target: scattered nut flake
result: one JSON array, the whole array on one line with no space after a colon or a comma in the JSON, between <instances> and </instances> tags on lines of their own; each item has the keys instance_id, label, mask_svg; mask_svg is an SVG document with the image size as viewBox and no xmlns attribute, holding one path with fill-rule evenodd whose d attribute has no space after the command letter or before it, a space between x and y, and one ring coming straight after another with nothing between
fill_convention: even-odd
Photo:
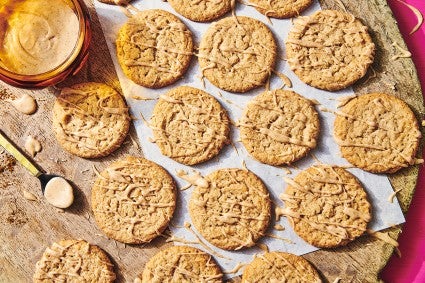
<instances>
[{"instance_id":1,"label":"scattered nut flake","mask_svg":"<svg viewBox=\"0 0 425 283\"><path fill-rule=\"evenodd\" d=\"M23 190L23 195L25 199L32 201L36 201L37 199L37 197L32 193L25 190Z\"/></svg>"}]
</instances>

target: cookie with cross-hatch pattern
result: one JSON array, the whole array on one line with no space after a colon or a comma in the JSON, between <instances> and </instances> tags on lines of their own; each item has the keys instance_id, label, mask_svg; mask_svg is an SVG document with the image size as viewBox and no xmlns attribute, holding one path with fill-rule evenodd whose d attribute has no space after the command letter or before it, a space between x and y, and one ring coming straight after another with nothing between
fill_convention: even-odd
<instances>
[{"instance_id":1,"label":"cookie with cross-hatch pattern","mask_svg":"<svg viewBox=\"0 0 425 283\"><path fill-rule=\"evenodd\" d=\"M177 12L183 16L193 21L200 22L209 22L220 17L225 14L231 10L235 0L167 0L174 9Z\"/></svg>"},{"instance_id":2,"label":"cookie with cross-hatch pattern","mask_svg":"<svg viewBox=\"0 0 425 283\"><path fill-rule=\"evenodd\" d=\"M112 88L104 84L100 83L89 82L79 84L66 88L62 89L61 93L56 99L53 108L53 123L52 127L57 140L61 147L72 154L85 158L93 158L102 157L108 155L120 147L128 132L130 124L130 117L128 112L128 108L122 95Z\"/></svg>"},{"instance_id":3,"label":"cookie with cross-hatch pattern","mask_svg":"<svg viewBox=\"0 0 425 283\"><path fill-rule=\"evenodd\" d=\"M257 96L248 103L241 118L238 123L241 140L248 153L261 162L271 165L275 165L290 164L303 157L316 147L318 137L320 130L320 125L319 116L314 107L314 102L292 91L286 90L274 90L264 92Z\"/></svg>"},{"instance_id":4,"label":"cookie with cross-hatch pattern","mask_svg":"<svg viewBox=\"0 0 425 283\"><path fill-rule=\"evenodd\" d=\"M268 252L262 255L257 255L252 262L245 267L242 277L242 283L267 282L303 282L318 283L322 282L319 274L315 268L306 260L300 256L297 256L293 254L282 252Z\"/></svg>"},{"instance_id":5,"label":"cookie with cross-hatch pattern","mask_svg":"<svg viewBox=\"0 0 425 283\"><path fill-rule=\"evenodd\" d=\"M316 247L325 248L331 248L345 245L363 234L366 230L368 224L371 219L371 206L368 200L367 195L363 187L356 177L342 167L332 165L318 164L310 167L299 173L294 179L283 178L288 185L284 193L279 196L285 202L285 208L276 207L276 215L285 215L288 219L295 232L303 239L310 244Z\"/></svg>"},{"instance_id":6,"label":"cookie with cross-hatch pattern","mask_svg":"<svg viewBox=\"0 0 425 283\"><path fill-rule=\"evenodd\" d=\"M114 282L116 276L113 269L113 265L107 255L102 249L83 240L62 240L57 243L53 243L51 247L46 249L41 258L36 264L35 271L32 281L36 283L51 282Z\"/></svg>"},{"instance_id":7,"label":"cookie with cross-hatch pattern","mask_svg":"<svg viewBox=\"0 0 425 283\"><path fill-rule=\"evenodd\" d=\"M246 247L251 247L264 235L269 224L271 216L271 203L268 191L262 181L253 173L247 170L232 168L230 169L220 169L206 176L207 185L203 186L197 186L193 192L189 204L189 212L194 226L205 239L212 244L220 248L228 250L237 250Z\"/></svg>"},{"instance_id":8,"label":"cookie with cross-hatch pattern","mask_svg":"<svg viewBox=\"0 0 425 283\"><path fill-rule=\"evenodd\" d=\"M224 90L232 92L246 92L257 87L264 85L272 72L274 67L277 55L277 49L275 40L271 31L266 25L259 21L250 17L238 16L225 18L212 24L201 39L198 56L202 74L214 85Z\"/></svg>"},{"instance_id":9,"label":"cookie with cross-hatch pattern","mask_svg":"<svg viewBox=\"0 0 425 283\"><path fill-rule=\"evenodd\" d=\"M142 282L155 282L159 283L168 282L205 282L218 283L222 282L222 273L212 256L196 248L187 246L172 246L159 252L150 259L145 266L142 275Z\"/></svg>"},{"instance_id":10,"label":"cookie with cross-hatch pattern","mask_svg":"<svg viewBox=\"0 0 425 283\"><path fill-rule=\"evenodd\" d=\"M367 171L375 173L392 173L416 163L417 159L415 157L418 150L421 135L416 117L412 111L406 103L395 96L382 93L374 93L370 94L366 94L346 99L345 104L336 113L336 118L334 124L334 136L339 146L343 157L355 166Z\"/></svg>"},{"instance_id":11,"label":"cookie with cross-hatch pattern","mask_svg":"<svg viewBox=\"0 0 425 283\"><path fill-rule=\"evenodd\" d=\"M334 10L322 10L315 12L312 16L299 17L295 20L292 28L289 33L285 43L287 56L287 60L291 69L302 81L316 88L332 91L343 89L351 85L361 78L366 74L368 68L373 62L375 50L375 46L368 32L368 28L351 14Z\"/></svg>"},{"instance_id":12,"label":"cookie with cross-hatch pattern","mask_svg":"<svg viewBox=\"0 0 425 283\"><path fill-rule=\"evenodd\" d=\"M125 75L134 82L142 86L155 89L167 86L174 83L183 76L189 66L192 55L193 47L192 33L180 19L174 15L166 11L158 9L151 9L142 11L136 14L125 23L119 31L116 41L116 48L118 61Z\"/></svg>"},{"instance_id":13,"label":"cookie with cross-hatch pattern","mask_svg":"<svg viewBox=\"0 0 425 283\"><path fill-rule=\"evenodd\" d=\"M93 186L91 196L91 205L96 223L99 227L108 237L124 243L136 244L149 242L164 231L172 217L176 204L176 187L173 179L165 169L153 162L143 158L128 156L129 157L116 161L99 174Z\"/></svg>"},{"instance_id":14,"label":"cookie with cross-hatch pattern","mask_svg":"<svg viewBox=\"0 0 425 283\"><path fill-rule=\"evenodd\" d=\"M249 3L254 7L261 13L269 17L276 18L288 18L296 16L299 16L301 12L308 8L313 2L313 0L249 0Z\"/></svg>"},{"instance_id":15,"label":"cookie with cross-hatch pattern","mask_svg":"<svg viewBox=\"0 0 425 283\"><path fill-rule=\"evenodd\" d=\"M153 114L150 121L150 126L153 131L155 142L161 150L161 153L183 164L190 165L197 164L209 160L218 154L225 144L230 143L229 133L230 131L230 121L226 111L214 97L206 92L196 88L185 86L181 86L172 89L165 94L160 95L159 99L153 110Z\"/></svg>"}]
</instances>

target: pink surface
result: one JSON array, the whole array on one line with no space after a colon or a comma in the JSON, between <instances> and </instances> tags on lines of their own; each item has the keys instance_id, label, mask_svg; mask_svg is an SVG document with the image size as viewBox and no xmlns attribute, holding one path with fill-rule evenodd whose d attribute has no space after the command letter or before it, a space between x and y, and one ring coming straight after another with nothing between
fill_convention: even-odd
<instances>
[{"instance_id":1,"label":"pink surface","mask_svg":"<svg viewBox=\"0 0 425 283\"><path fill-rule=\"evenodd\" d=\"M399 239L400 249L402 257L400 258L394 255L392 257L388 264L381 274L381 278L386 282L391 283L409 283L414 282L420 283L425 282L425 167L421 166L418 182L413 200L407 216L407 220L402 233ZM418 31L411 35L408 35L417 22L416 17L411 10L397 0L387 0L397 20L400 29L411 53L416 66L421 83L423 91L425 90L425 22ZM403 1L419 9L425 17L425 0L405 0Z\"/></svg>"}]
</instances>

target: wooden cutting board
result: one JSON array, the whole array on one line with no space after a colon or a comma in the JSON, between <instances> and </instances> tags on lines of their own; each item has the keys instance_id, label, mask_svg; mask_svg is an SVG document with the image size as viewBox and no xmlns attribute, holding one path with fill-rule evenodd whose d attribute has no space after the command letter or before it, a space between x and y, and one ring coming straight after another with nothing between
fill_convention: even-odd
<instances>
[{"instance_id":1,"label":"wooden cutting board","mask_svg":"<svg viewBox=\"0 0 425 283\"><path fill-rule=\"evenodd\" d=\"M45 248L55 241L66 238L81 238L99 246L108 252L116 266L119 282L131 282L142 270L146 261L161 248L168 245L161 237L146 245L125 245L106 238L95 224L90 209L90 191L95 176L92 167L101 170L114 160L128 154L142 156L144 152L138 147L133 127L123 146L109 157L93 160L85 160L66 153L58 146L51 129L51 110L55 96L62 87L81 82L92 81L103 82L120 90L119 84L93 4L90 0L86 0L92 19L93 39L88 63L78 75L55 87L34 91L17 89L0 82L0 128L22 148L28 135L34 136L41 141L44 150L36 156L35 161L47 171L62 174L74 182L76 188L76 197L75 204L65 212L60 212L48 205L42 196L37 179L32 177L5 153L0 153L0 282L27 282L31 280L36 262L41 256ZM402 48L407 49L391 12L385 0L342 0L347 10L363 20L368 25L377 49L375 63L364 79L354 86L355 93L385 92L397 95L409 104L420 121L425 113L422 94L414 65L410 57L392 61L391 57L400 52L391 44L398 43ZM318 268L326 281L333 282L337 277L342 278L342 282L379 282L378 273L385 265L393 250L392 246L369 236L364 236L346 247L329 250L321 250L304 256ZM389 177L395 189L402 189L398 196L404 212L408 209L419 173L416 165ZM22 115L12 108L5 100L7 94L29 93L37 99L39 107L37 113L31 116ZM319 0L323 8L342 10L337 0ZM31 192L38 197L38 201L28 201L23 196L23 190ZM397 238L401 230L401 225L387 230L393 238Z\"/></svg>"}]
</instances>

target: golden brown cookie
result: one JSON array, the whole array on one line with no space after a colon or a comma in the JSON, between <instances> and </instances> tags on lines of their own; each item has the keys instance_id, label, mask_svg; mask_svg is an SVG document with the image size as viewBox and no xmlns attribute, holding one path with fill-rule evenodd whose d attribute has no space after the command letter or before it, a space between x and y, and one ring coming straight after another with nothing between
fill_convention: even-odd
<instances>
[{"instance_id":1,"label":"golden brown cookie","mask_svg":"<svg viewBox=\"0 0 425 283\"><path fill-rule=\"evenodd\" d=\"M308 261L301 257L293 254L282 252L269 252L262 255L258 255L250 264L245 267L242 277L242 283L267 282L294 282L292 283L300 282L318 283L322 282L320 276L316 270Z\"/></svg>"},{"instance_id":2,"label":"golden brown cookie","mask_svg":"<svg viewBox=\"0 0 425 283\"><path fill-rule=\"evenodd\" d=\"M116 42L117 53L118 61L125 75L139 85L150 88L160 88L172 84L182 77L189 65L192 56L193 46L192 34L182 21L174 15L166 11L157 9L152 9L139 12L127 21L120 29Z\"/></svg>"},{"instance_id":3,"label":"golden brown cookie","mask_svg":"<svg viewBox=\"0 0 425 283\"><path fill-rule=\"evenodd\" d=\"M232 0L213 0L215 1L207 0L168 0L168 1L175 11L185 17L193 21L200 22L208 22L218 18L230 11L232 8Z\"/></svg>"},{"instance_id":4,"label":"golden brown cookie","mask_svg":"<svg viewBox=\"0 0 425 283\"><path fill-rule=\"evenodd\" d=\"M279 196L284 202L286 207L282 209L277 209L279 213L285 215L296 233L307 242L316 247L325 248L331 248L345 245L363 234L366 230L367 225L371 218L371 207L368 201L366 193L357 178L349 172L341 167L321 164L310 167L297 175L294 180L285 177L285 180L288 185L285 192Z\"/></svg>"},{"instance_id":5,"label":"golden brown cookie","mask_svg":"<svg viewBox=\"0 0 425 283\"><path fill-rule=\"evenodd\" d=\"M206 176L205 179L208 183L208 186L197 186L194 190L190 199L189 208L191 219L195 227L202 236L210 243L220 248L228 250L237 250L246 247L251 247L264 235L269 224L271 216L271 203L267 189L261 180L253 173L249 171L240 169L220 169Z\"/></svg>"},{"instance_id":6,"label":"golden brown cookie","mask_svg":"<svg viewBox=\"0 0 425 283\"><path fill-rule=\"evenodd\" d=\"M406 103L392 95L380 93L373 93L358 96L350 100L341 108L335 113L337 114L334 125L334 137L339 145L343 157L355 166L367 171L375 173L393 173L402 168L415 164L416 160L415 158L419 145L421 134L418 127L418 123L414 114Z\"/></svg>"},{"instance_id":7,"label":"golden brown cookie","mask_svg":"<svg viewBox=\"0 0 425 283\"><path fill-rule=\"evenodd\" d=\"M91 204L96 222L100 229L109 237L121 242L135 244L149 242L163 232L172 218L176 203L176 191L174 181L165 169L153 162L143 158L138 158L129 156L114 163L102 172L98 176L92 189L91 200Z\"/></svg>"},{"instance_id":8,"label":"golden brown cookie","mask_svg":"<svg viewBox=\"0 0 425 283\"><path fill-rule=\"evenodd\" d=\"M310 85L317 88L333 91L342 89L351 85L366 74L366 71L373 61L375 50L375 46L365 26L357 19L353 15L339 11L331 10L321 10L308 17L299 17L294 21L294 25L290 32L286 41L286 50L289 66L301 80Z\"/></svg>"},{"instance_id":9,"label":"golden brown cookie","mask_svg":"<svg viewBox=\"0 0 425 283\"><path fill-rule=\"evenodd\" d=\"M118 148L124 140L129 130L130 120L127 107L124 98L116 91L105 84L90 82L75 85L69 88L64 88L61 93L57 98L53 107L53 130L60 145L67 151L75 155L86 158L93 158L105 156L111 153Z\"/></svg>"},{"instance_id":10,"label":"golden brown cookie","mask_svg":"<svg viewBox=\"0 0 425 283\"><path fill-rule=\"evenodd\" d=\"M212 256L198 249L187 246L173 246L159 252L149 260L144 269L142 275L142 282L153 282L157 283L176 282L222 282L222 273Z\"/></svg>"},{"instance_id":11,"label":"golden brown cookie","mask_svg":"<svg viewBox=\"0 0 425 283\"><path fill-rule=\"evenodd\" d=\"M226 111L214 97L204 91L191 87L185 86L182 86L169 90L165 95L161 95L159 101L155 106L151 120L150 125L153 130L155 141L163 154L179 162L187 165L191 165L203 162L212 158L218 154L222 147L230 142L229 133L230 129L228 116Z\"/></svg>"},{"instance_id":12,"label":"golden brown cookie","mask_svg":"<svg viewBox=\"0 0 425 283\"><path fill-rule=\"evenodd\" d=\"M284 90L276 90L272 91L267 91L262 93L249 102L239 123L241 140L249 154L261 162L272 165L290 164L295 161L303 157L312 149L316 147L317 140L320 130L320 124L318 114L314 107L313 102L292 91Z\"/></svg>"},{"instance_id":13,"label":"golden brown cookie","mask_svg":"<svg viewBox=\"0 0 425 283\"><path fill-rule=\"evenodd\" d=\"M98 0L98 1L106 4L115 5L123 5L127 4L133 0Z\"/></svg>"},{"instance_id":14,"label":"golden brown cookie","mask_svg":"<svg viewBox=\"0 0 425 283\"><path fill-rule=\"evenodd\" d=\"M234 92L245 92L265 84L266 80L270 75L274 66L276 58L277 47L272 33L265 24L252 18L240 16L237 20L233 17L225 18L212 24L202 38L198 55L202 73L212 84L224 90Z\"/></svg>"},{"instance_id":15,"label":"golden brown cookie","mask_svg":"<svg viewBox=\"0 0 425 283\"><path fill-rule=\"evenodd\" d=\"M114 282L116 276L113 270L113 265L104 251L98 247L90 244L83 240L63 240L57 243L53 243L51 247L46 249L41 259L36 264L35 273L33 277L33 282L39 283L56 282Z\"/></svg>"},{"instance_id":16,"label":"golden brown cookie","mask_svg":"<svg viewBox=\"0 0 425 283\"><path fill-rule=\"evenodd\" d=\"M276 18L288 18L296 16L299 16L301 12L308 8L313 2L313 0L249 0L249 3L254 7L261 13L269 17Z\"/></svg>"}]
</instances>

